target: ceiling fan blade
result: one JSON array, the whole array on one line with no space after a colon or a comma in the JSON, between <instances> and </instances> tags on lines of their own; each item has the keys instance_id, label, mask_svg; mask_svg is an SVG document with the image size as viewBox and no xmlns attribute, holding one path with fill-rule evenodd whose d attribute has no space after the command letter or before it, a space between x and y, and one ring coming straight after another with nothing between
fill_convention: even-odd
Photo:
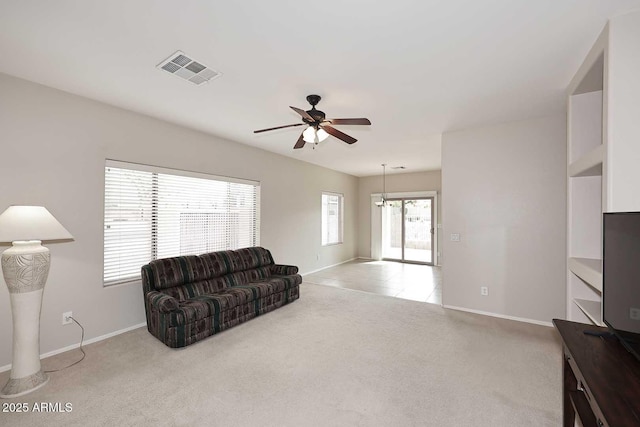
<instances>
[{"instance_id":1,"label":"ceiling fan blade","mask_svg":"<svg viewBox=\"0 0 640 427\"><path fill-rule=\"evenodd\" d=\"M365 118L344 118L342 119L330 119L328 120L331 124L336 125L371 125L371 123L369 119Z\"/></svg>"},{"instance_id":2,"label":"ceiling fan blade","mask_svg":"<svg viewBox=\"0 0 640 427\"><path fill-rule=\"evenodd\" d=\"M320 125L321 128L331 135L349 144L353 144L358 140L328 125Z\"/></svg>"},{"instance_id":3,"label":"ceiling fan blade","mask_svg":"<svg viewBox=\"0 0 640 427\"><path fill-rule=\"evenodd\" d=\"M303 134L301 134L298 140L294 146L293 148L295 149L299 149L304 147L305 143L304 139L303 138Z\"/></svg>"},{"instance_id":4,"label":"ceiling fan blade","mask_svg":"<svg viewBox=\"0 0 640 427\"><path fill-rule=\"evenodd\" d=\"M315 119L311 116L304 110L291 106L289 107L292 109L305 119L311 122L315 122Z\"/></svg>"},{"instance_id":5,"label":"ceiling fan blade","mask_svg":"<svg viewBox=\"0 0 640 427\"><path fill-rule=\"evenodd\" d=\"M294 127L304 125L306 125L306 123L300 123L296 124L293 124L275 127L258 130L255 130L254 133L259 133L263 132L268 131L285 128Z\"/></svg>"}]
</instances>

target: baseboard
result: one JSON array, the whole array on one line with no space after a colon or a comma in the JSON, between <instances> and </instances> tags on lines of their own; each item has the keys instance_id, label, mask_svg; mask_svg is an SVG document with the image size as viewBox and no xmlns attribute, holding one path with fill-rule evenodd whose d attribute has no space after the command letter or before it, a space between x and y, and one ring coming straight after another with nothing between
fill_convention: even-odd
<instances>
[{"instance_id":1,"label":"baseboard","mask_svg":"<svg viewBox=\"0 0 640 427\"><path fill-rule=\"evenodd\" d=\"M90 339L83 342L83 346L87 345L107 339L117 335L119 335L141 327L144 327L148 324L146 322L135 325L113 332ZM45 353L40 355L41 360L64 352L75 349L80 347L80 343L70 345L62 348ZM11 369L12 364L10 364L0 367L0 373Z\"/></svg>"},{"instance_id":2,"label":"baseboard","mask_svg":"<svg viewBox=\"0 0 640 427\"><path fill-rule=\"evenodd\" d=\"M496 313L477 310L447 305L443 305L444 308L461 311L488 316L510 320L533 324L550 327L554 325L550 322L546 322L532 319L516 317L512 316L504 315Z\"/></svg>"},{"instance_id":3,"label":"baseboard","mask_svg":"<svg viewBox=\"0 0 640 427\"><path fill-rule=\"evenodd\" d=\"M323 267L319 269L308 272L302 273L300 273L302 276L311 274L330 268L343 264L356 260L359 257L355 257L335 264Z\"/></svg>"}]
</instances>

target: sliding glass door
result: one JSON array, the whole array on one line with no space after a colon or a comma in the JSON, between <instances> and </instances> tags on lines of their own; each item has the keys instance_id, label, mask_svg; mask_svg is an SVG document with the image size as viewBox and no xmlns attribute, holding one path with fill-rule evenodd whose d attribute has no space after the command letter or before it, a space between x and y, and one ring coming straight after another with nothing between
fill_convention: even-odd
<instances>
[{"instance_id":1,"label":"sliding glass door","mask_svg":"<svg viewBox=\"0 0 640 427\"><path fill-rule=\"evenodd\" d=\"M402 200L389 200L383 208L383 235L382 254L383 258L395 260L403 260L403 227Z\"/></svg>"},{"instance_id":2,"label":"sliding glass door","mask_svg":"<svg viewBox=\"0 0 640 427\"><path fill-rule=\"evenodd\" d=\"M434 203L432 198L421 198L417 199L389 199L387 205L383 208L382 255L384 259L427 264L433 264L433 238L434 232L432 220Z\"/></svg>"}]
</instances>

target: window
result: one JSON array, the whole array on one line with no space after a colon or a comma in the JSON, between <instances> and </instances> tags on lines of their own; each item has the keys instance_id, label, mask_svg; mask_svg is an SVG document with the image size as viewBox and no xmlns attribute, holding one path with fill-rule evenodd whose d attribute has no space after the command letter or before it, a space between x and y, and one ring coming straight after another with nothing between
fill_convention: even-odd
<instances>
[{"instance_id":1,"label":"window","mask_svg":"<svg viewBox=\"0 0 640 427\"><path fill-rule=\"evenodd\" d=\"M330 193L322 193L322 245L328 245L342 243L343 241L343 201L344 197L342 194Z\"/></svg>"},{"instance_id":2,"label":"window","mask_svg":"<svg viewBox=\"0 0 640 427\"><path fill-rule=\"evenodd\" d=\"M107 161L105 172L104 249L104 285L110 285L139 279L141 266L155 259L201 253L259 245L259 195L260 187L258 182L158 168L121 162Z\"/></svg>"}]
</instances>

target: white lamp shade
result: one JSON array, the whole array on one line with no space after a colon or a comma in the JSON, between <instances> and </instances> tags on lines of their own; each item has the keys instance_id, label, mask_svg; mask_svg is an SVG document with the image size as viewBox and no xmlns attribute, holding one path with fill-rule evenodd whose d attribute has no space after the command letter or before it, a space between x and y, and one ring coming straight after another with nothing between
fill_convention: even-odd
<instances>
[{"instance_id":1,"label":"white lamp shade","mask_svg":"<svg viewBox=\"0 0 640 427\"><path fill-rule=\"evenodd\" d=\"M320 142L325 140L330 135L323 129L321 128L317 130L317 133L318 139Z\"/></svg>"},{"instance_id":2,"label":"white lamp shade","mask_svg":"<svg viewBox=\"0 0 640 427\"><path fill-rule=\"evenodd\" d=\"M73 239L73 237L56 219L46 208L39 206L9 206L0 216L0 242L11 242L18 241L39 240L43 241L50 240L54 240Z\"/></svg>"}]
</instances>

